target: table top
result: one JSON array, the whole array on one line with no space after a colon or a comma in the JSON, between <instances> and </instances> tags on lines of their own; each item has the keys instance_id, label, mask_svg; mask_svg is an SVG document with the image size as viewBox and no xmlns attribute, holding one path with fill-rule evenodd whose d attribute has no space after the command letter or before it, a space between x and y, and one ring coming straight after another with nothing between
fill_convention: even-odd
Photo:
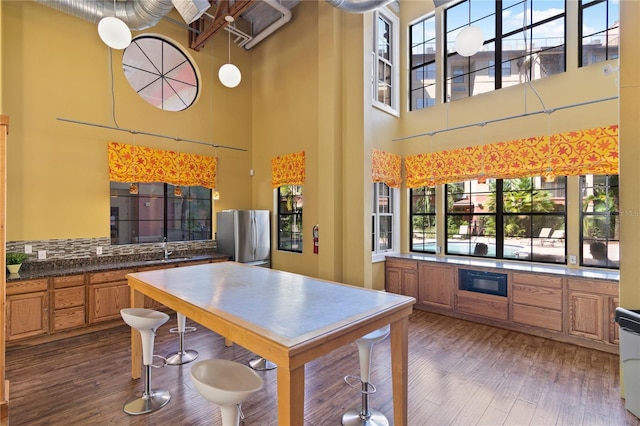
<instances>
[{"instance_id":1,"label":"table top","mask_svg":"<svg viewBox=\"0 0 640 426\"><path fill-rule=\"evenodd\" d=\"M208 264L135 273L126 276L131 278L160 291L154 298L164 304L162 293L180 300L191 308L203 311L247 328L280 345L291 348L353 324L365 321L386 311L392 312L412 305L416 300L410 297L307 277L302 275L232 262Z\"/></svg>"}]
</instances>

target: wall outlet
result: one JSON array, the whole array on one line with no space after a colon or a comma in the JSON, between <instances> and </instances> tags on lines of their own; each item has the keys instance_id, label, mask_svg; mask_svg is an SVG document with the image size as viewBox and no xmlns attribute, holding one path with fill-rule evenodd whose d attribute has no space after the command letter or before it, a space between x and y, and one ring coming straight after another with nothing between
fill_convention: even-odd
<instances>
[{"instance_id":1,"label":"wall outlet","mask_svg":"<svg viewBox=\"0 0 640 426\"><path fill-rule=\"evenodd\" d=\"M574 255L570 255L569 258L569 264L575 265L576 263L577 265L577 257Z\"/></svg>"},{"instance_id":2,"label":"wall outlet","mask_svg":"<svg viewBox=\"0 0 640 426\"><path fill-rule=\"evenodd\" d=\"M45 260L46 258L46 250L39 250L38 253L38 260Z\"/></svg>"},{"instance_id":3,"label":"wall outlet","mask_svg":"<svg viewBox=\"0 0 640 426\"><path fill-rule=\"evenodd\" d=\"M440 246L436 246L435 250L436 254L440 254L441 248L440 250Z\"/></svg>"},{"instance_id":4,"label":"wall outlet","mask_svg":"<svg viewBox=\"0 0 640 426\"><path fill-rule=\"evenodd\" d=\"M26 245L25 244L24 249L25 254L31 254L33 252L32 249L32 245Z\"/></svg>"},{"instance_id":5,"label":"wall outlet","mask_svg":"<svg viewBox=\"0 0 640 426\"><path fill-rule=\"evenodd\" d=\"M102 255L103 252L102 247L98 246L97 248L96 246L96 255Z\"/></svg>"}]
</instances>

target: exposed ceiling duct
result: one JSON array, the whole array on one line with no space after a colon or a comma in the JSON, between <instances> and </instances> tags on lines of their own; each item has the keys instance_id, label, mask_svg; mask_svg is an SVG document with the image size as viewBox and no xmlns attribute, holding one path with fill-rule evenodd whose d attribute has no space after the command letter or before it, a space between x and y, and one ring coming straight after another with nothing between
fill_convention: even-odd
<instances>
[{"instance_id":1,"label":"exposed ceiling duct","mask_svg":"<svg viewBox=\"0 0 640 426\"><path fill-rule=\"evenodd\" d=\"M39 3L60 11L91 22L98 23L103 17L114 16L124 21L131 30L143 30L154 26L166 15L174 8L171 0L130 0L126 1L100 0L35 0Z\"/></svg>"},{"instance_id":2,"label":"exposed ceiling duct","mask_svg":"<svg viewBox=\"0 0 640 426\"><path fill-rule=\"evenodd\" d=\"M326 0L329 4L343 11L351 13L364 13L372 11L391 3L396 0Z\"/></svg>"}]
</instances>

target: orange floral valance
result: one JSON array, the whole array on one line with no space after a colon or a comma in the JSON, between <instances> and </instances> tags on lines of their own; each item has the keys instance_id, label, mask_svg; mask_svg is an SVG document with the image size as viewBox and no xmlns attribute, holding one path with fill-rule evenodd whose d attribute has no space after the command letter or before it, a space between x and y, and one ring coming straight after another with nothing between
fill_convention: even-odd
<instances>
[{"instance_id":1,"label":"orange floral valance","mask_svg":"<svg viewBox=\"0 0 640 426\"><path fill-rule=\"evenodd\" d=\"M272 158L271 162L272 168L272 187L275 188L285 185L304 185L305 179L305 151L289 154Z\"/></svg>"},{"instance_id":2,"label":"orange floral valance","mask_svg":"<svg viewBox=\"0 0 640 426\"><path fill-rule=\"evenodd\" d=\"M110 181L121 182L162 182L175 185L190 186L201 186L212 189L216 188L217 157L213 157L169 151L114 142L108 142L109 175Z\"/></svg>"},{"instance_id":3,"label":"orange floral valance","mask_svg":"<svg viewBox=\"0 0 640 426\"><path fill-rule=\"evenodd\" d=\"M549 136L542 136L452 150L421 154L406 157L405 161L407 188L413 188L476 179L480 177L504 179L546 175L550 173L556 176L566 176L588 174L618 174L618 125L556 134Z\"/></svg>"},{"instance_id":4,"label":"orange floral valance","mask_svg":"<svg viewBox=\"0 0 640 426\"><path fill-rule=\"evenodd\" d=\"M372 182L383 182L393 188L400 188L402 183L401 168L402 163L401 156L375 149L372 149Z\"/></svg>"}]
</instances>

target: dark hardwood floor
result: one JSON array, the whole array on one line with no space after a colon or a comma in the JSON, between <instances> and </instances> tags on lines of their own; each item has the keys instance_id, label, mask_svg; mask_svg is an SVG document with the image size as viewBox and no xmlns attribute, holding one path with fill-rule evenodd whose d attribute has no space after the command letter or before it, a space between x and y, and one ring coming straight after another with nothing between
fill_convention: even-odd
<instances>
[{"instance_id":1,"label":"dark hardwood floor","mask_svg":"<svg viewBox=\"0 0 640 426\"><path fill-rule=\"evenodd\" d=\"M429 313L417 311L409 319L409 425L639 425L638 419L624 409L624 400L620 398L619 356ZM196 392L189 375L190 364L152 369L152 387L167 389L173 394L170 403L155 413L142 416L129 416L123 412L123 404L142 393L143 380L130 380L129 328L125 325L117 328L32 346L16 346L7 348L7 377L10 381L10 425L220 425L218 406L209 403ZM356 344L350 344L308 364L306 370L305 425L339 425L342 413L360 404L360 393L343 383L344 374L359 374ZM277 425L276 370L261 372L266 386L243 405L247 425ZM389 339L374 347L372 362L372 381L379 391L371 396L371 405L393 419L389 357ZM200 352L199 360L217 357L245 362L253 355L237 345L226 348L221 337L189 321L198 331L186 335L186 347ZM159 329L155 347L155 354L165 355L177 349L177 335L169 333L168 329L175 326L175 314Z\"/></svg>"}]
</instances>

